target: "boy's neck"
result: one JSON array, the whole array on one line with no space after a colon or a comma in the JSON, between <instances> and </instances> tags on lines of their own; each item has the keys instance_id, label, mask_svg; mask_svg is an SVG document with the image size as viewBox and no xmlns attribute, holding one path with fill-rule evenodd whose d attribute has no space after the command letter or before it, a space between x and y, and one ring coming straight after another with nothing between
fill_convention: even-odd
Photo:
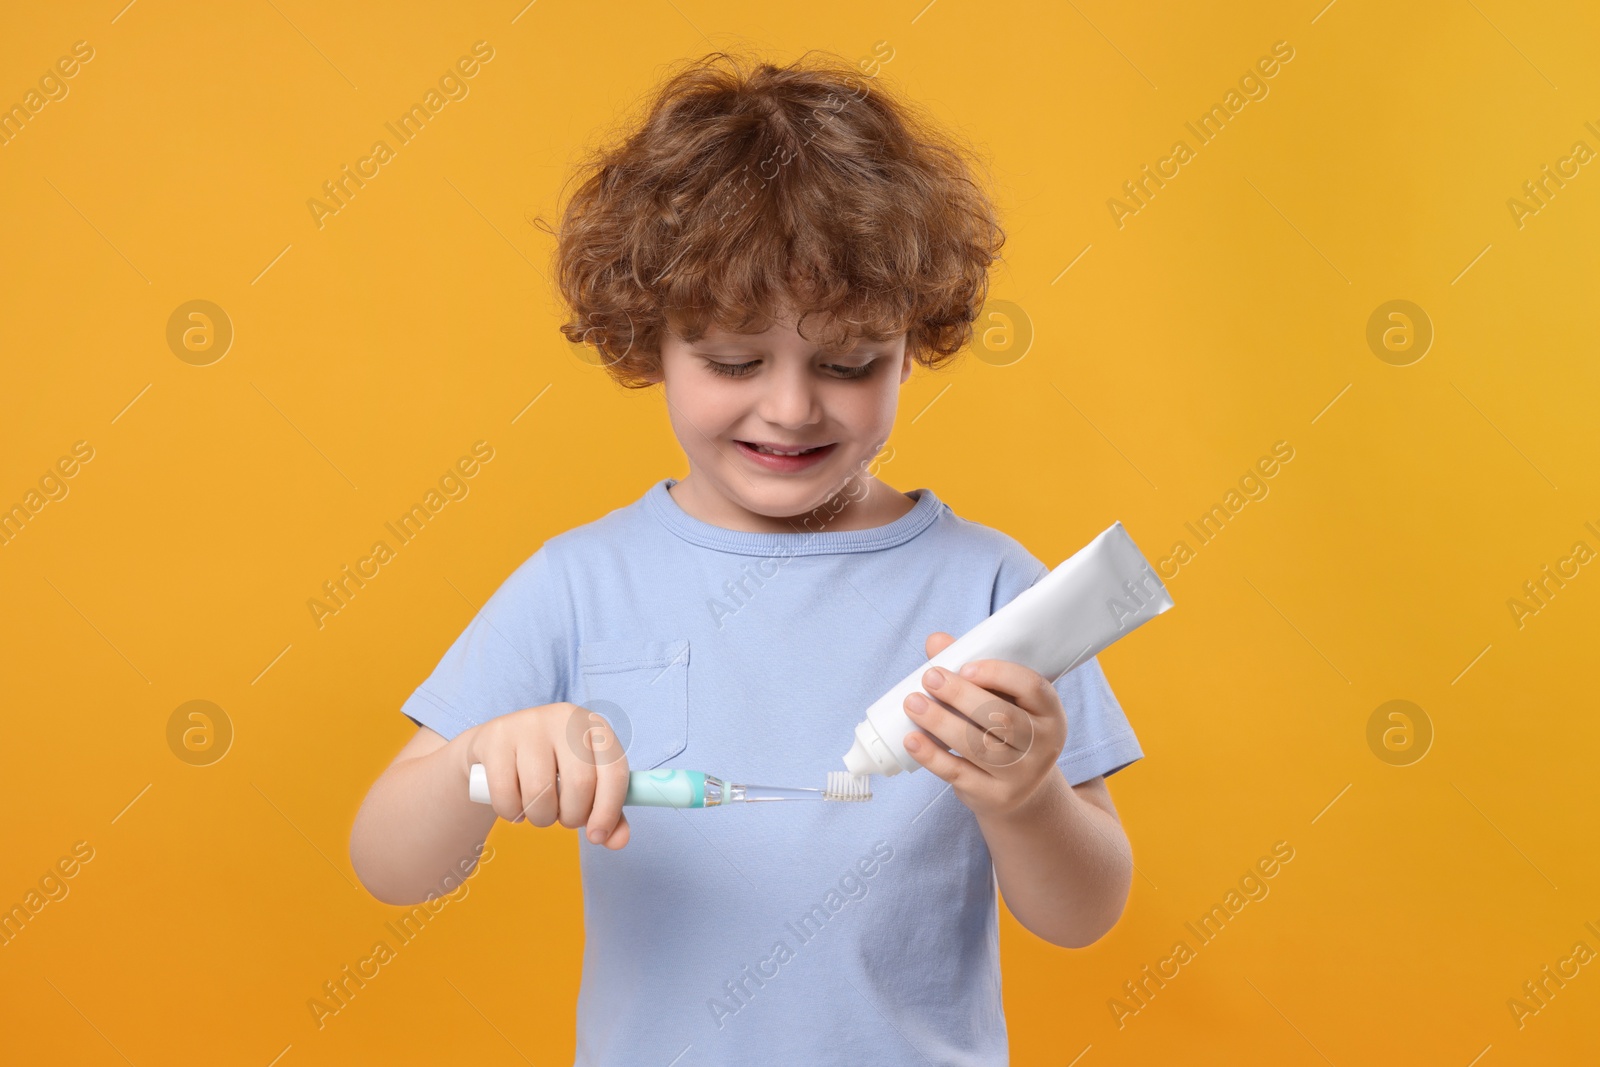
<instances>
[{"instance_id":1,"label":"boy's neck","mask_svg":"<svg viewBox=\"0 0 1600 1067\"><path fill-rule=\"evenodd\" d=\"M692 473L670 486L668 492L685 513L703 522L739 532L768 533L808 532L816 530L816 520L809 526L805 524L819 508L828 519L822 530L836 532L869 529L889 524L913 509L917 501L876 478L863 479L868 491L853 497L841 493L831 500L821 501L813 508L794 516L771 516L751 511L714 489L702 494L703 485L694 481ZM827 510L831 504L842 504L836 514Z\"/></svg>"}]
</instances>

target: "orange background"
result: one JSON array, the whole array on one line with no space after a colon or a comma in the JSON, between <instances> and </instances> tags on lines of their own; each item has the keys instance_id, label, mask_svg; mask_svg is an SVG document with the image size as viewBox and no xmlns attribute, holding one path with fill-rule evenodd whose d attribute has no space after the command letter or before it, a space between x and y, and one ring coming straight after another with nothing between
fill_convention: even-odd
<instances>
[{"instance_id":1,"label":"orange background","mask_svg":"<svg viewBox=\"0 0 1600 1067\"><path fill-rule=\"evenodd\" d=\"M6 720L0 907L20 903L81 840L94 854L0 954L3 1058L85 1063L571 1062L581 946L579 882L571 831L497 827L492 861L320 1031L306 1005L398 915L358 887L345 850L363 793L412 731L397 709L497 585L547 537L634 500L656 479L686 473L656 392L624 393L565 344L545 278L549 241L526 217L553 212L572 159L633 108L671 63L719 47L753 46L785 61L812 47L867 60L984 154L1009 237L980 356L908 382L883 479L902 490L931 485L962 516L1008 531L1052 566L1119 519L1154 563L1185 539L1195 554L1168 582L1178 607L1101 657L1148 756L1109 780L1140 869L1123 920L1088 950L1055 949L1003 918L1005 993L1016 1063L1557 1064L1599 1059L1600 966L1590 962L1521 1024L1506 1003L1582 942L1600 952L1593 679L1600 566L1591 562L1520 626L1506 603L1600 527L1593 306L1600 273L1600 164L1590 162L1520 225L1507 203L1581 141L1600 151L1599 19L1589 5L1261 3L1134 12L1104 0L1067 5L809 3L766 12L727 2L437 4L337 12L298 0L239 5L112 3L14 9L0 38L0 104L18 101L81 39L94 55L0 152L7 253L0 295L0 505L19 503L79 440L94 455L0 552ZM495 450L469 488L320 629L305 605L480 439ZM320 229L305 206L480 39L495 50L468 86ZM1109 1004L1281 840L1295 851L1268 887L1120 1026ZM224 358L196 367L168 347L169 317L197 298L219 305L235 331ZM1395 298L1419 306L1435 332L1425 356L1398 367L1367 344L1368 318ZM169 746L168 721L189 700L214 702L234 731L223 759L195 767ZM1281 440L1295 453L1209 545L1185 531ZM1294 55L1207 145L1185 130L1281 40ZM1119 228L1106 203L1183 138L1195 156ZM1433 729L1431 747L1368 745L1368 719L1389 700L1410 700Z\"/></svg>"}]
</instances>

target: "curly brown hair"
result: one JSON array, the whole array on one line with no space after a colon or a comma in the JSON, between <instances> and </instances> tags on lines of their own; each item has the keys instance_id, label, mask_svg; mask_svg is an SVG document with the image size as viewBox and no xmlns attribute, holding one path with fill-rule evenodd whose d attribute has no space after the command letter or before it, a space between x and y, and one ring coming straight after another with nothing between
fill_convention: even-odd
<instances>
[{"instance_id":1,"label":"curly brown hair","mask_svg":"<svg viewBox=\"0 0 1600 1067\"><path fill-rule=\"evenodd\" d=\"M843 351L857 338L879 343L907 333L907 352L930 369L942 366L968 343L988 293L988 270L1006 239L993 206L973 176L977 156L911 105L833 54L813 48L787 67L724 52L708 53L669 76L653 95L642 121L588 154L568 182L582 182L561 213L559 234L537 216L532 223L556 238L551 273L569 317L559 328L570 343L593 345L609 373L623 386L642 389L659 370L663 329L692 344L712 325L740 333L765 332L784 311L823 319L822 348Z\"/></svg>"}]
</instances>

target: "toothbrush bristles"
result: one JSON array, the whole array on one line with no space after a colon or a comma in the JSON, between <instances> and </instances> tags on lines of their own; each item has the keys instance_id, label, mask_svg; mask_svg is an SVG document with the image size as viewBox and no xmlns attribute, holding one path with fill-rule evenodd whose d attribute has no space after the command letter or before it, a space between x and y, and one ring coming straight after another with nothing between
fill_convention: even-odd
<instances>
[{"instance_id":1,"label":"toothbrush bristles","mask_svg":"<svg viewBox=\"0 0 1600 1067\"><path fill-rule=\"evenodd\" d=\"M828 773L826 788L824 792L824 799L830 801L866 801L872 798L870 787L870 775L853 775L846 771L832 771Z\"/></svg>"}]
</instances>

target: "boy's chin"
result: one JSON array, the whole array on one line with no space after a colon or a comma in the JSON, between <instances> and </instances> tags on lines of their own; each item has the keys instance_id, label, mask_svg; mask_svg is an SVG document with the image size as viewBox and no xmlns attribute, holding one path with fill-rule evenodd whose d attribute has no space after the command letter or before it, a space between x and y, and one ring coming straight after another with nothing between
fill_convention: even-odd
<instances>
[{"instance_id":1,"label":"boy's chin","mask_svg":"<svg viewBox=\"0 0 1600 1067\"><path fill-rule=\"evenodd\" d=\"M747 511L777 520L787 519L807 513L826 501L828 494L818 485L804 487L796 485L762 488L740 487L735 500Z\"/></svg>"},{"instance_id":2,"label":"boy's chin","mask_svg":"<svg viewBox=\"0 0 1600 1067\"><path fill-rule=\"evenodd\" d=\"M779 521L804 516L826 504L847 487L836 484L836 479L808 475L803 477L763 475L757 473L749 476L749 481L733 476L734 484L725 486L724 490L732 502L748 512Z\"/></svg>"}]
</instances>

